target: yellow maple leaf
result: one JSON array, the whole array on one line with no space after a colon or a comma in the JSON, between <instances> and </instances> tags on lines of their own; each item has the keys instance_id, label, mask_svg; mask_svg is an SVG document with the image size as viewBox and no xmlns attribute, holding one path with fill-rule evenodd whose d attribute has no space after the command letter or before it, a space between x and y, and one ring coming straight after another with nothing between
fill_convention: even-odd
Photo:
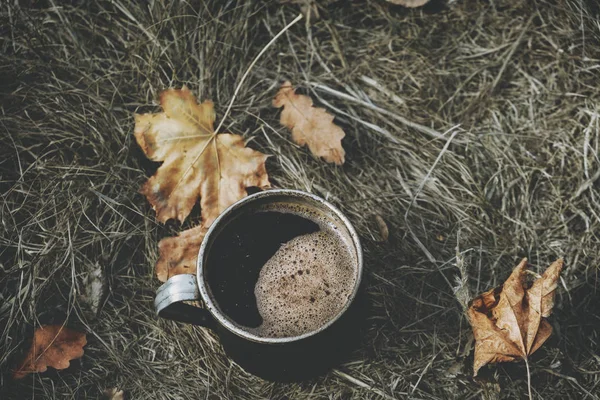
<instances>
[{"instance_id":1,"label":"yellow maple leaf","mask_svg":"<svg viewBox=\"0 0 600 400\"><path fill-rule=\"evenodd\" d=\"M134 134L139 145L150 160L163 162L155 174L143 186L141 190L155 210L158 220L163 223L170 219L185 220L196 202L200 199L202 222L201 227L187 234L170 239L177 240L184 239L178 244L170 241L168 246L162 245L161 250L181 246L180 259L173 259L169 254L161 252L156 272L162 277L175 274L163 271L181 271L195 272L195 255L193 259L189 256L199 249L186 247L200 245L204 231L222 211L235 202L247 195L246 188L251 187L267 188L269 184L265 163L268 156L246 147L242 136L232 134L215 134L214 129L215 114L213 103L208 100L198 105L195 96L184 86L181 90L171 89L161 92L160 103L164 111L158 114L136 114ZM194 240L187 240L193 236Z\"/></svg>"},{"instance_id":2,"label":"yellow maple leaf","mask_svg":"<svg viewBox=\"0 0 600 400\"><path fill-rule=\"evenodd\" d=\"M281 124L292 130L292 137L295 143L302 146L307 145L312 153L318 157L322 157L325 161L339 165L344 164L345 152L340 142L345 135L341 128L333 123L334 116L328 113L322 108L313 107L313 103L310 97L297 94L289 81L283 84L273 101L273 105L278 108L284 107L280 119Z\"/></svg>"}]
</instances>

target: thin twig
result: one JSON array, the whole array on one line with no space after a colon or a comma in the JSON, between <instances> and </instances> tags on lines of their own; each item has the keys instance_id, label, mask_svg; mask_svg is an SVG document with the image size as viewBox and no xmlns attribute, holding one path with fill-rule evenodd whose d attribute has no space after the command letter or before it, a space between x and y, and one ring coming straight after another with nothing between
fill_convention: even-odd
<instances>
[{"instance_id":1,"label":"thin twig","mask_svg":"<svg viewBox=\"0 0 600 400\"><path fill-rule=\"evenodd\" d=\"M524 357L525 365L526 363L527 376L528 394L530 400L533 400L531 389L531 377L529 365L527 357Z\"/></svg>"},{"instance_id":2,"label":"thin twig","mask_svg":"<svg viewBox=\"0 0 600 400\"><path fill-rule=\"evenodd\" d=\"M224 123L229 114L236 97L242 85L252 69L256 63L260 58L273 43L284 33L291 27L296 23L303 18L303 14L299 14L296 18L287 25L276 35L272 38L253 60L240 80L236 88L229 104L224 115L219 124L215 130L214 134L217 134Z\"/></svg>"}]
</instances>

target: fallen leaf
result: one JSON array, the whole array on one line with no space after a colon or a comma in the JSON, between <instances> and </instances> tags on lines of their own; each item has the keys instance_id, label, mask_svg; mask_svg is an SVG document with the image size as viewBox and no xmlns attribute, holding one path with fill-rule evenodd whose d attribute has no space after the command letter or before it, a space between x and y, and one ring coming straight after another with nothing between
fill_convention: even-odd
<instances>
[{"instance_id":1,"label":"fallen leaf","mask_svg":"<svg viewBox=\"0 0 600 400\"><path fill-rule=\"evenodd\" d=\"M278 108L284 107L280 117L281 124L292 130L292 137L295 143L302 146L307 145L313 154L318 157L322 157L325 161L339 165L344 163L345 152L340 142L345 135L341 128L333 123L334 116L328 113L322 108L313 107L313 103L310 97L296 94L291 82L287 81L282 86L273 101L273 105Z\"/></svg>"},{"instance_id":2,"label":"fallen leaf","mask_svg":"<svg viewBox=\"0 0 600 400\"><path fill-rule=\"evenodd\" d=\"M213 103L208 100L198 105L195 96L184 86L181 90L171 89L161 92L160 103L165 112L153 114L136 114L134 134L138 143L149 159L163 162L154 175L143 185L141 191L156 211L158 220L163 223L170 219L176 219L183 222L198 199L200 199L202 223L207 228L220 213L230 205L247 195L246 187L264 188L269 186L265 163L268 156L246 147L242 136L231 134L216 134L213 127L215 116Z\"/></svg>"},{"instance_id":3,"label":"fallen leaf","mask_svg":"<svg viewBox=\"0 0 600 400\"><path fill-rule=\"evenodd\" d=\"M387 225L383 218L379 215L375 215L375 219L379 229L381 240L382 242L386 242L388 240L389 236L389 230Z\"/></svg>"},{"instance_id":4,"label":"fallen leaf","mask_svg":"<svg viewBox=\"0 0 600 400\"><path fill-rule=\"evenodd\" d=\"M563 263L562 259L557 260L548 267L542 276L537 279L530 287L526 282L526 273L527 259L523 259L502 286L483 293L471 301L467 311L475 338L474 377L480 368L489 363L517 361L521 359L525 360L539 348L551 334L552 328L546 319L551 313L554 302L554 297Z\"/></svg>"},{"instance_id":5,"label":"fallen leaf","mask_svg":"<svg viewBox=\"0 0 600 400\"><path fill-rule=\"evenodd\" d=\"M385 0L393 4L398 5L402 5L402 6L411 8L418 7L422 6L428 3L431 0Z\"/></svg>"},{"instance_id":6,"label":"fallen leaf","mask_svg":"<svg viewBox=\"0 0 600 400\"><path fill-rule=\"evenodd\" d=\"M119 390L118 388L109 388L104 391L104 393L105 399L110 400L124 400L124 394L123 390Z\"/></svg>"},{"instance_id":7,"label":"fallen leaf","mask_svg":"<svg viewBox=\"0 0 600 400\"><path fill-rule=\"evenodd\" d=\"M83 276L82 296L82 300L86 302L90 307L95 316L97 315L106 289L106 281L101 267L98 263L87 266L87 273Z\"/></svg>"},{"instance_id":8,"label":"fallen leaf","mask_svg":"<svg viewBox=\"0 0 600 400\"><path fill-rule=\"evenodd\" d=\"M165 282L172 276L180 274L195 274L197 258L199 249L207 230L204 226L198 226L191 229L185 230L175 237L169 237L162 239L159 243L159 258L156 265L156 273L159 280Z\"/></svg>"},{"instance_id":9,"label":"fallen leaf","mask_svg":"<svg viewBox=\"0 0 600 400\"><path fill-rule=\"evenodd\" d=\"M200 198L202 225L183 232L178 236L164 239L159 243L160 257L156 266L157 275L162 282L176 274L196 272L196 258L204 233L217 216L229 206L247 195L246 187L266 188L270 185L265 165L268 156L246 147L242 137L234 134L215 134L214 129L215 114L213 103L208 100L198 105L195 96L184 86L181 90L169 89L160 94L160 104L165 112L153 114L136 114L134 134L139 145L150 160L163 162L155 174L143 186L141 190L156 211L157 219L163 223L170 219L176 219L183 222L198 199Z\"/></svg>"},{"instance_id":10,"label":"fallen leaf","mask_svg":"<svg viewBox=\"0 0 600 400\"><path fill-rule=\"evenodd\" d=\"M58 370L68 368L71 360L79 358L83 356L84 352L83 348L87 343L85 334L60 325L42 325L35 331L32 344L26 356L14 373L12 378L20 379L30 373L46 371L48 366L52 367Z\"/></svg>"}]
</instances>

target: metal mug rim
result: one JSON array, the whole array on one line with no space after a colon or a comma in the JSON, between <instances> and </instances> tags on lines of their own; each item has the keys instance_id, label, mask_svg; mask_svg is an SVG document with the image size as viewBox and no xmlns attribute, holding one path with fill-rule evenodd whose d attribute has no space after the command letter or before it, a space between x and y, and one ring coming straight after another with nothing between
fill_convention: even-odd
<instances>
[{"instance_id":1,"label":"metal mug rim","mask_svg":"<svg viewBox=\"0 0 600 400\"><path fill-rule=\"evenodd\" d=\"M311 193L298 190L286 189L270 189L247 196L230 206L217 217L208 230L201 245L198 253L196 278L199 291L205 307L216 320L226 329L240 337L257 343L280 344L295 342L313 336L326 329L338 320L348 309L358 293L363 271L363 254L358 235L355 229L347 217L336 207L324 199ZM204 271L203 267L204 263L203 257L210 238L218 228L219 223L224 220L236 210L253 201L276 195L290 195L294 197L307 198L323 205L340 219L348 231L356 251L357 259L357 278L352 292L344 306L332 319L317 329L301 335L279 338L262 337L251 333L239 327L223 314L206 288Z\"/></svg>"}]
</instances>

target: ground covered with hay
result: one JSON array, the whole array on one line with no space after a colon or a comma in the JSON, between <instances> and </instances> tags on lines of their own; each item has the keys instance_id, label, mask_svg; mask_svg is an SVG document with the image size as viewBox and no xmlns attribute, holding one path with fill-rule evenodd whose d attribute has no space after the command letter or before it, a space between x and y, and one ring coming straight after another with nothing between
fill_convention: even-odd
<instances>
[{"instance_id":1,"label":"ground covered with hay","mask_svg":"<svg viewBox=\"0 0 600 400\"><path fill-rule=\"evenodd\" d=\"M555 333L530 360L533 397L548 399L597 399L600 395L600 294L598 268L600 261L600 9L595 1L525 0L460 0L430 4L422 9L407 9L378 0L316 1L309 16L288 30L253 67L224 125L226 131L244 135L251 147L271 155L267 168L275 186L309 191L329 199L349 216L361 236L365 252L365 288L370 304L365 337L346 363L321 378L295 384L271 383L247 374L223 354L218 340L208 330L156 319L152 300L159 283L154 274L158 240L183 229L177 225L160 226L138 188L158 166L147 161L133 139L133 113L157 111L157 94L165 88L186 85L201 99L213 99L219 122L244 71L266 43L297 15L301 7L294 2L232 1L47 1L5 1L0 7L0 371L0 399L51 398L99 398L106 388L121 387L129 399L371 399L525 398L528 389L524 363L500 364L484 368L477 379L472 377L473 336L454 289L474 295L501 284L523 256L539 272L561 255L566 258L551 322ZM334 115L345 131L346 162L341 168L322 162L292 143L270 102L281 82L288 79ZM53 370L14 381L10 375L39 324L62 323L88 333L84 356L62 372ZM99 267L106 279L106 292L96 314L83 296L89 271ZM388 223L390 238L382 242L376 215ZM200 210L195 210L184 228L198 223Z\"/></svg>"}]
</instances>

